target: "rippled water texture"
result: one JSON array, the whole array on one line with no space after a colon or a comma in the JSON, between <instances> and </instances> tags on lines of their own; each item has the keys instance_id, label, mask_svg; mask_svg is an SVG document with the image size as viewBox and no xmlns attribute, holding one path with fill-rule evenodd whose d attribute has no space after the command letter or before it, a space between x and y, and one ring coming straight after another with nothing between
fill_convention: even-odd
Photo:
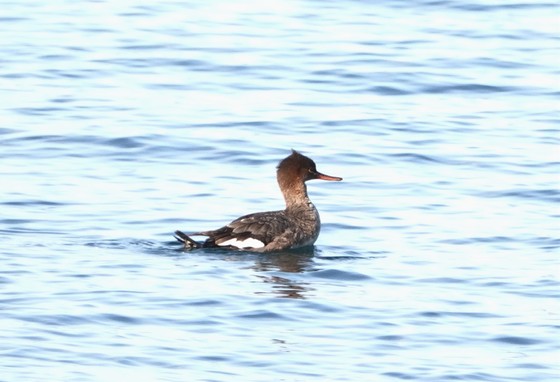
<instances>
[{"instance_id":1,"label":"rippled water texture","mask_svg":"<svg viewBox=\"0 0 560 382\"><path fill-rule=\"evenodd\" d=\"M472 381L558 381L559 313L558 223L560 194L558 4L552 1L273 1L25 1L3 1L0 85L3 94L0 115L0 381ZM343 182L310 182L307 189L322 215L322 233L314 248L268 255L206 250L185 253L170 235L176 229L189 231L215 228L245 213L283 208L275 177L275 166L293 147L315 159L321 172L345 178Z\"/></svg>"}]
</instances>

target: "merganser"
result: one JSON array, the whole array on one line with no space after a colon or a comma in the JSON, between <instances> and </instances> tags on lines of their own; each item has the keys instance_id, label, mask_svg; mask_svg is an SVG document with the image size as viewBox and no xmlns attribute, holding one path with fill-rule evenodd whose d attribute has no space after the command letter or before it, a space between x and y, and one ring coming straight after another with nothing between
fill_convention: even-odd
<instances>
[{"instance_id":1,"label":"merganser","mask_svg":"<svg viewBox=\"0 0 560 382\"><path fill-rule=\"evenodd\" d=\"M328 176L317 171L314 161L293 149L291 154L280 162L277 168L277 180L281 191L285 200L286 206L285 210L255 213L243 216L220 228L215 230L197 232L187 235L179 230L175 231L175 238L182 243L186 249L217 247L258 252L267 252L298 248L313 245L317 239L320 231L320 219L318 211L308 197L305 181L316 179L331 181L342 181L340 177ZM209 237L203 242L196 242L189 236L205 236Z\"/></svg>"}]
</instances>

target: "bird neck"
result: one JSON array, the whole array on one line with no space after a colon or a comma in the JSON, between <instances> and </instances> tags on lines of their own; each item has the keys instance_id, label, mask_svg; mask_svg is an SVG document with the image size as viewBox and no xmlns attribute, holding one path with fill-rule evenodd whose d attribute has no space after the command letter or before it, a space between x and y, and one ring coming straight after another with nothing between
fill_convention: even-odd
<instances>
[{"instance_id":1,"label":"bird neck","mask_svg":"<svg viewBox=\"0 0 560 382\"><path fill-rule=\"evenodd\" d=\"M304 182L299 181L285 182L279 181L279 185L285 201L287 210L288 209L301 206L306 206L311 203L308 195L306 186Z\"/></svg>"}]
</instances>

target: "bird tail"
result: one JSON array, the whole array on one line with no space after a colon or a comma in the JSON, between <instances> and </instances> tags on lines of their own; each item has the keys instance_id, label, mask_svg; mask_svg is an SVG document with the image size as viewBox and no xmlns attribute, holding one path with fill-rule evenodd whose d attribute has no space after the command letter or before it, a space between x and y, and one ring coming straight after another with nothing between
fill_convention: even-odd
<instances>
[{"instance_id":1,"label":"bird tail","mask_svg":"<svg viewBox=\"0 0 560 382\"><path fill-rule=\"evenodd\" d=\"M202 247L201 243L197 242L181 231L177 230L176 232L175 230L174 236L179 242L183 243L185 248L189 249L200 248Z\"/></svg>"}]
</instances>

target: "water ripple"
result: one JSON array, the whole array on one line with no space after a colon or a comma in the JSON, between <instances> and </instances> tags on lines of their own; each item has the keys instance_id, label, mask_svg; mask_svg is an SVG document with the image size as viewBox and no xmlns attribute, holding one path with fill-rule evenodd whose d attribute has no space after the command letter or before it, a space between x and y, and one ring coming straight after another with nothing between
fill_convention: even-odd
<instances>
[{"instance_id":1,"label":"water ripple","mask_svg":"<svg viewBox=\"0 0 560 382\"><path fill-rule=\"evenodd\" d=\"M263 379L309 381L408 380L431 381L551 381L556 366L551 355L558 346L556 317L559 283L555 274L560 239L557 234L558 171L557 6L552 2L415 1L340 2L154 2L146 6L123 2L40 2L3 1L2 90L1 162L0 235L2 336L0 366L3 381L36 381L53 374L57 380L150 380L259 381ZM179 227L216 227L245 213L283 208L283 200L276 183L276 164L294 147L313 158L322 172L345 177L343 183L308 182L308 190L322 217L322 232L314 247L271 254L213 250L185 251L169 234Z\"/></svg>"},{"instance_id":2,"label":"water ripple","mask_svg":"<svg viewBox=\"0 0 560 382\"><path fill-rule=\"evenodd\" d=\"M364 274L361 274L357 272L352 272L344 271L333 269L324 270L311 272L310 271L310 276L317 278L338 280L351 281L358 281L369 280L372 278Z\"/></svg>"},{"instance_id":3,"label":"water ripple","mask_svg":"<svg viewBox=\"0 0 560 382\"><path fill-rule=\"evenodd\" d=\"M534 345L539 344L542 342L533 338L529 338L516 336L504 336L502 337L497 337L492 339L492 341L502 343L516 345Z\"/></svg>"},{"instance_id":4,"label":"water ripple","mask_svg":"<svg viewBox=\"0 0 560 382\"><path fill-rule=\"evenodd\" d=\"M557 203L560 202L560 190L554 189L515 189L511 190L491 191L486 191L479 194L481 196L489 198L515 198L535 200Z\"/></svg>"}]
</instances>

